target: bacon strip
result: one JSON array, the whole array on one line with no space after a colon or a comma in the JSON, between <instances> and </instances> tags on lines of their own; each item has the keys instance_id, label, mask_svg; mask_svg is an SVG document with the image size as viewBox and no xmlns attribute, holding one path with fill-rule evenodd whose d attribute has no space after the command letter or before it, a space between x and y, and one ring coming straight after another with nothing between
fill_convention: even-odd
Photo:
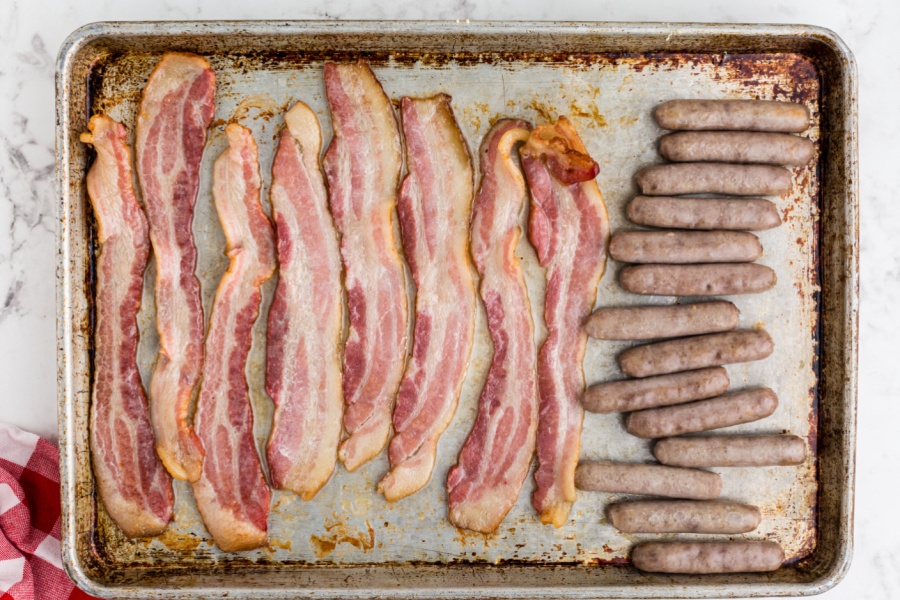
<instances>
[{"instance_id":1,"label":"bacon strip","mask_svg":"<svg viewBox=\"0 0 900 600\"><path fill-rule=\"evenodd\" d=\"M250 130L236 124L229 124L225 131L230 145L215 162L213 176L213 196L226 239L226 253L230 260L229 268L220 281L214 301L206 343L206 354L195 419L196 429L206 453L200 479L193 484L193 492L204 523L218 546L225 551L245 550L260 547L266 543L270 492L263 474L253 435L253 418L245 370L252 339L252 328L258 316L261 299L260 286L273 275L276 265L276 249L273 229L260 204L260 180L257 147Z\"/></svg>"},{"instance_id":2,"label":"bacon strip","mask_svg":"<svg viewBox=\"0 0 900 600\"><path fill-rule=\"evenodd\" d=\"M574 473L579 457L583 411L580 401L584 388L582 363L588 339L581 326L593 308L599 281L605 269L609 232L609 221L601 193L594 179L598 171L575 130L564 116L556 124L537 127L520 152L532 197L529 236L546 271L545 320L549 336L540 348L538 369L540 400L537 442L538 469L535 474L536 488L531 501L544 522L560 527L565 523L575 497Z\"/></svg>"},{"instance_id":3,"label":"bacon strip","mask_svg":"<svg viewBox=\"0 0 900 600\"><path fill-rule=\"evenodd\" d=\"M398 500L417 491L427 484L434 466L438 439L454 417L474 338L475 293L468 251L468 230L473 198L473 170L466 142L453 116L449 96L440 94L426 99L403 98L401 102L402 125L406 141L408 174L401 187L398 210L403 246L417 288L415 325L412 355L401 384L393 418L394 433L389 450L391 469L379 483L378 490L390 501Z\"/></svg>"},{"instance_id":4,"label":"bacon strip","mask_svg":"<svg viewBox=\"0 0 900 600\"><path fill-rule=\"evenodd\" d=\"M449 519L455 526L485 533L494 531L515 503L527 475L534 453L538 413L537 354L534 339L534 328L523 270L514 252L521 232L518 221L526 196L525 180L511 156L514 145L528 138L532 126L524 121L502 120L495 124L482 143L481 154L482 181L475 203L472 222L472 254L481 279L480 292L485 308L494 351L490 368L481 395L475 423L447 479Z\"/></svg>"},{"instance_id":5,"label":"bacon strip","mask_svg":"<svg viewBox=\"0 0 900 600\"><path fill-rule=\"evenodd\" d=\"M137 169L149 220L150 234L157 268L155 294L160 347L150 386L150 415L156 437L157 452L172 477L195 482L200 475L203 449L189 422L189 406L203 365L203 314L199 282L195 275L197 254L192 235L193 212L199 186L199 170L208 129L214 113L215 75L204 58L192 54L166 53L152 72L143 93L136 130Z\"/></svg>"},{"instance_id":6,"label":"bacon strip","mask_svg":"<svg viewBox=\"0 0 900 600\"><path fill-rule=\"evenodd\" d=\"M325 88L332 115L334 136L324 158L324 168L329 188L331 209L341 240L349 316L349 333L344 352L344 425L349 437L340 445L339 458L351 472L381 452L390 434L391 410L403 372L406 355L408 307L403 266L394 234L393 219L402 160L399 133L391 104L368 65L361 61L354 64L326 63L324 68Z\"/></svg>"},{"instance_id":7,"label":"bacon strip","mask_svg":"<svg viewBox=\"0 0 900 600\"><path fill-rule=\"evenodd\" d=\"M111 518L128 537L161 535L172 518L174 498L171 481L155 451L146 398L136 360L139 335L136 316L140 308L144 273L148 261L150 248L146 218L136 198L132 180L132 156L125 127L104 115L94 115L87 126L90 132L81 135L81 141L94 146L98 155L87 176L88 193L98 221L98 240L101 245L96 261L96 298L94 381L90 420L90 441L94 470L100 496Z\"/></svg>"},{"instance_id":8,"label":"bacon strip","mask_svg":"<svg viewBox=\"0 0 900 600\"><path fill-rule=\"evenodd\" d=\"M268 462L274 487L292 490L306 500L313 498L333 473L342 431L341 420L343 405L341 374L342 297L340 252L334 225L328 209L324 178L319 165L322 137L317 118L307 105L299 101L285 115L286 126L281 135L272 170L271 199L278 241L279 281L268 317L266 389L276 405L272 430L267 447Z\"/></svg>"}]
</instances>

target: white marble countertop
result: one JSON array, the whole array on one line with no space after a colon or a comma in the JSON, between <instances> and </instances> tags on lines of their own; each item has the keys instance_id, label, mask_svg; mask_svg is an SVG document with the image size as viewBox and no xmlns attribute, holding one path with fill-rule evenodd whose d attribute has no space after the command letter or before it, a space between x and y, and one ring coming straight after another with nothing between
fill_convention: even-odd
<instances>
[{"instance_id":1,"label":"white marble countertop","mask_svg":"<svg viewBox=\"0 0 900 600\"><path fill-rule=\"evenodd\" d=\"M894 344L900 337L900 321L895 303L900 299L900 245L890 241L900 233L900 172L890 140L900 140L900 63L895 59L900 3L890 0L851 2L844 0L756 0L752 2L636 0L628 2L577 0L550 3L538 0L423 2L419 0L284 0L278 1L194 0L130 3L106 0L3 0L0 4L0 231L6 231L0 242L0 418L56 440L55 335L55 307L54 72L56 51L67 35L80 25L99 20L253 19L476 19L802 23L823 26L836 31L855 53L859 69L862 303L860 332L858 449L857 460L855 554L849 575L826 597L855 599L900 597L900 521L894 512L900 489L895 474L899 449L891 432L900 420L900 381L892 377L899 355Z\"/></svg>"}]
</instances>

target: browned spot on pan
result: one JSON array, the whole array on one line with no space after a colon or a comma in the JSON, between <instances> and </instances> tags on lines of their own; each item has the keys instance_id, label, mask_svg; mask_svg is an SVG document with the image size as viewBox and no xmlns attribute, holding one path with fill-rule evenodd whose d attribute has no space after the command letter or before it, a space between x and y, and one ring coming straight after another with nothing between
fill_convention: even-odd
<instances>
[{"instance_id":1,"label":"browned spot on pan","mask_svg":"<svg viewBox=\"0 0 900 600\"><path fill-rule=\"evenodd\" d=\"M371 525L366 520L366 531L355 529L342 522L336 522L328 521L325 526L326 533L322 535L310 535L310 542L318 559L322 559L332 553L339 544L346 543L364 551L372 549L375 545L375 532Z\"/></svg>"},{"instance_id":2,"label":"browned spot on pan","mask_svg":"<svg viewBox=\"0 0 900 600\"><path fill-rule=\"evenodd\" d=\"M170 550L183 550L190 551L196 549L203 540L199 537L192 534L185 534L177 533L170 528L157 538Z\"/></svg>"}]
</instances>

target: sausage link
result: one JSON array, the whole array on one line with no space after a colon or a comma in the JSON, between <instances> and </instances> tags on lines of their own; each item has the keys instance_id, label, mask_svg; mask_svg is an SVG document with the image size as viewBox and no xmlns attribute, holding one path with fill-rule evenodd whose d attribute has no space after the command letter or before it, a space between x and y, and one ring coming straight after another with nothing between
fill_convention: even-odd
<instances>
[{"instance_id":1,"label":"sausage link","mask_svg":"<svg viewBox=\"0 0 900 600\"><path fill-rule=\"evenodd\" d=\"M762 519L758 507L726 501L692 500L664 500L662 501L633 501L614 504L608 508L607 515L610 522L616 529L625 533L680 533L733 534L746 533L756 529Z\"/></svg>"},{"instance_id":2,"label":"sausage link","mask_svg":"<svg viewBox=\"0 0 900 600\"><path fill-rule=\"evenodd\" d=\"M627 205L627 217L634 223L647 226L707 230L749 230L754 231L770 229L781 225L781 218L775 205L768 200L756 198L739 199L727 198L690 198L637 196Z\"/></svg>"},{"instance_id":3,"label":"sausage link","mask_svg":"<svg viewBox=\"0 0 900 600\"><path fill-rule=\"evenodd\" d=\"M588 388L584 393L583 404L586 410L597 413L625 412L677 404L714 397L725 392L729 385L729 377L722 366L680 373L640 379L630 379L599 384Z\"/></svg>"},{"instance_id":4,"label":"sausage link","mask_svg":"<svg viewBox=\"0 0 900 600\"><path fill-rule=\"evenodd\" d=\"M670 161L683 162L707 162L746 163L800 166L808 164L813 157L815 149L813 143L808 139L784 133L737 132L731 131L696 132L691 131L668 134L660 139L660 153Z\"/></svg>"},{"instance_id":5,"label":"sausage link","mask_svg":"<svg viewBox=\"0 0 900 600\"><path fill-rule=\"evenodd\" d=\"M722 483L719 474L699 470L683 469L651 464L598 461L585 461L576 466L575 483L580 490L620 493L640 494L692 499L714 499L720 495Z\"/></svg>"},{"instance_id":6,"label":"sausage link","mask_svg":"<svg viewBox=\"0 0 900 600\"><path fill-rule=\"evenodd\" d=\"M762 255L762 245L756 236L748 232L726 231L692 232L678 231L628 231L615 234L611 240L609 250L611 256L617 260L630 263L660 263L665 264L753 262Z\"/></svg>"},{"instance_id":7,"label":"sausage link","mask_svg":"<svg viewBox=\"0 0 900 600\"><path fill-rule=\"evenodd\" d=\"M585 325L585 330L591 337L608 340L640 340L678 337L731 330L737 328L740 312L733 303L726 301L712 301L708 302L662 306L645 306L600 308L591 315Z\"/></svg>"},{"instance_id":8,"label":"sausage link","mask_svg":"<svg viewBox=\"0 0 900 600\"><path fill-rule=\"evenodd\" d=\"M647 167L637 173L636 182L644 195L677 195L703 193L735 195L745 195L780 196L789 190L791 185L791 172L782 166L760 165L740 165L724 163L693 163L672 163Z\"/></svg>"},{"instance_id":9,"label":"sausage link","mask_svg":"<svg viewBox=\"0 0 900 600\"><path fill-rule=\"evenodd\" d=\"M632 552L632 562L637 569L647 572L693 574L767 572L778 570L784 562L784 552L779 544L769 541L734 541L730 542L647 542L636 546Z\"/></svg>"},{"instance_id":10,"label":"sausage link","mask_svg":"<svg viewBox=\"0 0 900 600\"><path fill-rule=\"evenodd\" d=\"M675 406L643 410L631 413L626 420L626 430L633 435L646 439L666 437L711 430L759 420L769 416L775 411L778 405L778 398L770 388L761 388Z\"/></svg>"},{"instance_id":11,"label":"sausage link","mask_svg":"<svg viewBox=\"0 0 900 600\"><path fill-rule=\"evenodd\" d=\"M660 440L656 443L653 452L659 461L668 465L686 467L739 467L762 466L785 466L801 464L806 460L806 444L802 438L792 435L755 435L753 436L728 436L668 438Z\"/></svg>"},{"instance_id":12,"label":"sausage link","mask_svg":"<svg viewBox=\"0 0 900 600\"><path fill-rule=\"evenodd\" d=\"M774 101L746 100L673 100L660 104L654 111L655 117L661 128L677 130L741 130L798 133L805 131L809 127L810 115L806 107L802 104Z\"/></svg>"},{"instance_id":13,"label":"sausage link","mask_svg":"<svg viewBox=\"0 0 900 600\"><path fill-rule=\"evenodd\" d=\"M774 342L765 330L744 330L738 331L712 334L660 342L633 347L621 353L616 360L624 374L634 377L643 377L697 369L706 367L760 360L770 356L774 349Z\"/></svg>"},{"instance_id":14,"label":"sausage link","mask_svg":"<svg viewBox=\"0 0 900 600\"><path fill-rule=\"evenodd\" d=\"M766 266L754 263L714 263L712 264L672 265L650 264L627 266L620 271L619 283L626 291L646 295L691 296L711 295L712 296L759 293L773 288L777 282L775 271Z\"/></svg>"}]
</instances>

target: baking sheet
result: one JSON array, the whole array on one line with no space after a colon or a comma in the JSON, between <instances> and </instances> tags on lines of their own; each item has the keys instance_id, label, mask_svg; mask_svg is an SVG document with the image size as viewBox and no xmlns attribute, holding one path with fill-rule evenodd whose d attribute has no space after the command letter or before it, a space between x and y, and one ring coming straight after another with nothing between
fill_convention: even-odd
<instances>
[{"instance_id":1,"label":"baking sheet","mask_svg":"<svg viewBox=\"0 0 900 600\"><path fill-rule=\"evenodd\" d=\"M809 441L810 459L800 467L723 469L723 498L759 505L764 519L756 532L733 538L778 540L784 547L791 565L815 554L818 532L819 476L818 454L820 341L822 124L823 73L821 62L803 52L705 52L591 53L370 51L345 53L339 50L285 53L249 52L246 46L220 38L224 48L206 53L218 77L216 118L204 156L194 228L199 254L198 270L207 317L219 278L227 267L223 240L210 193L211 164L224 148L224 125L236 121L251 128L260 147L265 205L276 136L283 124L282 113L296 100L304 101L319 115L327 145L331 130L321 71L322 59L367 57L391 99L445 92L453 96L453 108L474 157L484 134L498 117L509 116L544 124L563 114L571 118L601 170L597 180L608 206L613 232L635 228L624 219L624 206L636 193L632 175L640 168L660 161L655 144L661 133L650 115L653 106L671 98L758 98L803 102L811 111L812 125L805 135L817 143L816 162L795 170L792 191L776 201L785 224L759 235L765 251L761 261L778 272L777 288L761 295L729 297L741 310L741 328L764 327L775 338L776 352L764 361L728 367L733 389L769 386L780 396L777 413L760 422L729 428L735 432L795 433ZM120 571L123 582L142 570L222 569L265 564L287 569L316 565L340 569L359 565L414 566L430 564L485 566L621 565L634 541L663 538L713 539L718 536L658 536L621 534L605 522L603 508L622 495L580 493L567 525L559 529L541 525L529 503L532 481L529 477L516 505L494 535L458 531L446 520L445 477L470 429L492 350L480 304L475 345L457 414L440 441L435 472L427 488L400 502L389 504L373 490L387 468L386 452L351 475L340 466L313 501L305 502L289 493L275 491L269 520L270 544L261 550L228 554L211 545L185 483L176 482L176 521L156 540L127 540L111 522L91 490L90 469L78 464L80 525L97 562ZM90 108L122 121L132 131L141 89L161 53L135 43L94 62L89 82ZM585 415L582 458L651 461L650 443L625 434L620 415ZM264 449L273 406L264 391L265 318L275 281L268 282L247 371L251 386L258 447ZM587 383L621 378L613 357L630 343L591 340L584 366ZM156 351L152 265L146 276L139 362L147 384ZM542 337L543 275L524 236L517 252L525 267L539 342ZM671 298L641 297L623 292L614 279L621 265L612 260L599 288L597 306L672 302ZM90 396L83 393L73 407L85 420ZM92 221L80 197L86 227ZM86 281L86 307L90 308L90 284Z\"/></svg>"}]
</instances>

